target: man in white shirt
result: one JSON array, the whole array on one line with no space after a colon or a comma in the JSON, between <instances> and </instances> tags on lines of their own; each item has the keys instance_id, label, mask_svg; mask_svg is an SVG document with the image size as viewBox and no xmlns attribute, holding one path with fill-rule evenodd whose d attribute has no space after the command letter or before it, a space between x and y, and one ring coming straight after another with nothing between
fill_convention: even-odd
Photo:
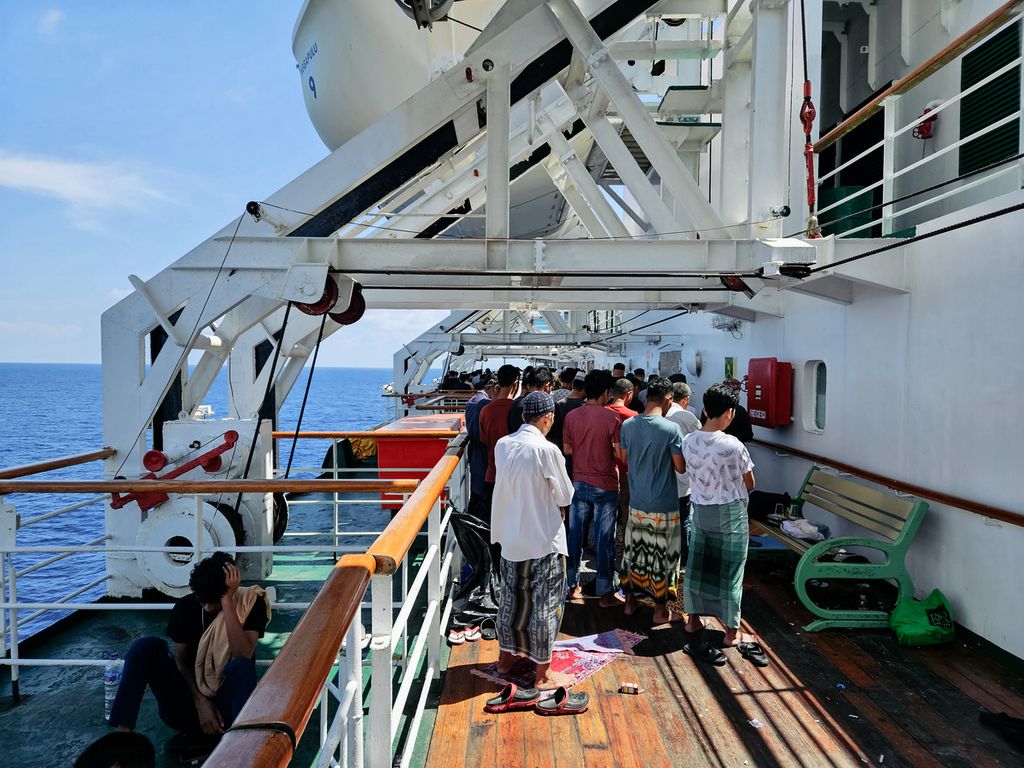
<instances>
[{"instance_id":1,"label":"man in white shirt","mask_svg":"<svg viewBox=\"0 0 1024 768\"><path fill-rule=\"evenodd\" d=\"M691 433L701 429L700 420L689 410L691 391L687 383L683 382L675 382L672 386L672 395L673 401L664 417L678 425L684 438ZM677 489L679 501L679 512L683 528L681 551L681 563L685 566L688 558L691 529L689 504L691 490L688 472L676 473Z\"/></svg>"},{"instance_id":2,"label":"man in white shirt","mask_svg":"<svg viewBox=\"0 0 1024 768\"><path fill-rule=\"evenodd\" d=\"M703 401L707 420L702 428L687 436L683 444L683 453L692 488L692 537L685 579L685 605L689 615L686 628L693 638L683 650L701 661L720 666L726 663L724 654L709 643L701 616L716 616L725 627L724 647L738 646L741 653L760 667L767 664L762 648L757 642L741 642L740 633L742 589L749 537L747 509L748 494L754 487L753 463L746 448L740 440L723 432L733 420L738 404L738 393L727 385L715 384L705 391Z\"/></svg>"},{"instance_id":3,"label":"man in white shirt","mask_svg":"<svg viewBox=\"0 0 1024 768\"><path fill-rule=\"evenodd\" d=\"M572 501L573 487L558 448L545 438L554 423L554 403L550 394L536 390L522 399L524 424L514 433L498 440L495 447L495 482L492 506L491 541L501 546L501 583L497 628L500 650L498 674L508 674L519 657L526 657L536 665L536 689L548 690L571 684L570 676L550 670L552 648L561 623L566 585L566 535L564 525L565 509Z\"/></svg>"}]
</instances>

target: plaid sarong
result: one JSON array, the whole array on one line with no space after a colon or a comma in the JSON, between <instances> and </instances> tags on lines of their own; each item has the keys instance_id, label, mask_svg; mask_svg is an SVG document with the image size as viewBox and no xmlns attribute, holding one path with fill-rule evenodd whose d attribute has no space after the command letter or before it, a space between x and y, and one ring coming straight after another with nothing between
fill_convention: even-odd
<instances>
[{"instance_id":1,"label":"plaid sarong","mask_svg":"<svg viewBox=\"0 0 1024 768\"><path fill-rule=\"evenodd\" d=\"M556 639L562 618L566 593L566 560L564 555L554 552L540 558L518 562L500 559L501 583L497 624L497 637L500 649L513 655L526 657L538 664L551 663L553 643Z\"/></svg>"},{"instance_id":2,"label":"plaid sarong","mask_svg":"<svg viewBox=\"0 0 1024 768\"><path fill-rule=\"evenodd\" d=\"M691 504L692 535L685 577L685 608L689 613L717 616L730 628L739 628L743 577L749 542L749 530L746 503L740 499L727 504L715 505Z\"/></svg>"},{"instance_id":3,"label":"plaid sarong","mask_svg":"<svg viewBox=\"0 0 1024 768\"><path fill-rule=\"evenodd\" d=\"M678 511L659 513L646 512L630 506L625 535L625 546L623 558L623 575L620 583L625 591L646 592L658 602L666 602L669 598L669 588L674 585L679 565L682 539L681 517Z\"/></svg>"}]
</instances>

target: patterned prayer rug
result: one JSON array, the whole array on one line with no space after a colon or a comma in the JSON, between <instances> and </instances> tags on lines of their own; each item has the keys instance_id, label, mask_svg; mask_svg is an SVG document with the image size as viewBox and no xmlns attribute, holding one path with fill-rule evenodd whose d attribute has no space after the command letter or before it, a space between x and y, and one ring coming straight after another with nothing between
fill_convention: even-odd
<instances>
[{"instance_id":1,"label":"patterned prayer rug","mask_svg":"<svg viewBox=\"0 0 1024 768\"><path fill-rule=\"evenodd\" d=\"M575 685L590 677L623 653L632 654L632 648L647 636L621 629L616 629L593 635L556 641L553 645L551 669L571 676ZM536 666L530 659L520 658L508 674L502 675L497 672L497 662L472 670L474 674L502 685L510 682L520 687L528 688L533 686Z\"/></svg>"}]
</instances>

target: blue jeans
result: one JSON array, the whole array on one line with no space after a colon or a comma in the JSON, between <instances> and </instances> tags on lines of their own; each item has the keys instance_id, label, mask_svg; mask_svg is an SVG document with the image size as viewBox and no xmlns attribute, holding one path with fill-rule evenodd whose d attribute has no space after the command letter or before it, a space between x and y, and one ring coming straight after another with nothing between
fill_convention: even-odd
<instances>
[{"instance_id":1,"label":"blue jeans","mask_svg":"<svg viewBox=\"0 0 1024 768\"><path fill-rule=\"evenodd\" d=\"M569 591L578 586L580 565L587 525L593 518L597 565L596 594L600 596L613 591L615 526L618 513L618 491L604 490L585 482L574 482L574 493L568 520L568 532L567 584Z\"/></svg>"},{"instance_id":2,"label":"blue jeans","mask_svg":"<svg viewBox=\"0 0 1024 768\"><path fill-rule=\"evenodd\" d=\"M188 685L180 672L165 640L150 636L136 641L127 651L120 684L111 709L110 724L134 729L147 684L157 700L159 719L175 730L191 733L200 733L198 714ZM233 722L256 686L257 679L254 659L233 659L225 668L224 680L213 701L223 717L225 728Z\"/></svg>"}]
</instances>

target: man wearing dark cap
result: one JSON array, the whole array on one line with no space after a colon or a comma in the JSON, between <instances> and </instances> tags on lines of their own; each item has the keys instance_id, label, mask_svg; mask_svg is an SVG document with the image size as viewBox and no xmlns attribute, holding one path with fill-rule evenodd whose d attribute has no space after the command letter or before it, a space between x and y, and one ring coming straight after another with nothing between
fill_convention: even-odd
<instances>
[{"instance_id":1,"label":"man wearing dark cap","mask_svg":"<svg viewBox=\"0 0 1024 768\"><path fill-rule=\"evenodd\" d=\"M519 387L519 368L507 364L498 369L497 380L499 387L497 394L481 409L479 417L479 430L480 440L487 452L487 465L485 473L485 483L482 513L482 519L489 521L491 517L491 500L495 479L494 448L499 439L508 434L508 415L514 403L514 399Z\"/></svg>"},{"instance_id":2,"label":"man wearing dark cap","mask_svg":"<svg viewBox=\"0 0 1024 768\"><path fill-rule=\"evenodd\" d=\"M501 546L501 582L497 627L500 652L498 670L501 675L509 673L519 657L529 658L536 666L536 690L553 689L571 684L571 677L550 669L553 646L561 623L566 586L566 535L564 525L565 509L572 499L573 488L557 448L544 437L554 422L554 403L549 393L537 391L523 397L524 425L516 432L497 441L494 452L496 469L490 541Z\"/></svg>"}]
</instances>

